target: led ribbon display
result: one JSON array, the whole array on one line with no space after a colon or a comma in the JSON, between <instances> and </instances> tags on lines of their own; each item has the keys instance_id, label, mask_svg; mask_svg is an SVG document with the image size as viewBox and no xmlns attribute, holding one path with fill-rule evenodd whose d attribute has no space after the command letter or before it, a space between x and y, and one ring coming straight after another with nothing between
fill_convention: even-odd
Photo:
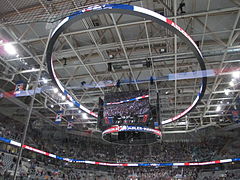
<instances>
[{"instance_id":1,"label":"led ribbon display","mask_svg":"<svg viewBox=\"0 0 240 180\"><path fill-rule=\"evenodd\" d=\"M142 132L151 133L161 137L162 135L160 130L154 129L148 127L136 126L129 126L123 125L125 126L120 126L116 125L116 126L111 127L105 130L105 132L104 130L102 134L105 135L105 134L109 134L117 132L131 131L138 132L136 131Z\"/></svg>"},{"instance_id":2,"label":"led ribbon display","mask_svg":"<svg viewBox=\"0 0 240 180\"><path fill-rule=\"evenodd\" d=\"M27 145L23 145L23 148L33 152L47 156L53 158L69 162L79 163L97 165L107 166L124 167L136 167L140 166L151 167L173 166L200 166L205 165L220 164L234 162L239 162L240 160L240 158L236 158L219 160L203 162L185 162L165 163L117 163L101 162L84 160L80 160L68 158L65 158L40 150ZM19 147L21 146L21 143L2 137L0 137L0 141Z\"/></svg>"},{"instance_id":3,"label":"led ribbon display","mask_svg":"<svg viewBox=\"0 0 240 180\"><path fill-rule=\"evenodd\" d=\"M150 96L148 95L144 95L142 96L141 96L134 98L126 100L118 101L119 102L114 102L106 103L106 105L113 105L120 104L128 102L130 102L142 99L147 98Z\"/></svg>"},{"instance_id":4,"label":"led ribbon display","mask_svg":"<svg viewBox=\"0 0 240 180\"><path fill-rule=\"evenodd\" d=\"M67 99L73 103L77 107L81 109L87 113L97 118L99 116L85 107L75 98L66 90L57 77L54 69L53 64L52 54L54 45L57 39L64 30L72 24L77 21L81 19L95 15L106 13L119 13L139 16L157 23L163 26L177 35L189 46L195 55L199 63L200 67L202 71L202 80L200 89L198 94L196 98L190 106L185 110L181 113L169 119L161 121L163 125L175 121L190 112L197 104L203 96L206 89L207 78L205 72L206 69L202 54L195 43L189 35L180 27L177 24L163 16L155 12L141 7L129 5L119 4L108 4L104 5L96 5L76 12L62 20L54 30L51 35L51 38L48 44L46 54L46 59L47 63L48 71L53 81L61 91L63 93L67 96Z\"/></svg>"}]
</instances>

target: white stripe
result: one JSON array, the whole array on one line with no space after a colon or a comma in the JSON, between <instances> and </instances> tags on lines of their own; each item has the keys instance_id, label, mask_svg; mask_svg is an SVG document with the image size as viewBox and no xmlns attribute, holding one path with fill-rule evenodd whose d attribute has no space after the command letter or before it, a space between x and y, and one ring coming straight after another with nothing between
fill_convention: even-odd
<instances>
[{"instance_id":1,"label":"white stripe","mask_svg":"<svg viewBox=\"0 0 240 180\"><path fill-rule=\"evenodd\" d=\"M184 166L186 164L182 163L173 163L173 166Z\"/></svg>"},{"instance_id":2,"label":"white stripe","mask_svg":"<svg viewBox=\"0 0 240 180\"><path fill-rule=\"evenodd\" d=\"M56 155L52 154L49 154L50 157L55 158L56 158Z\"/></svg>"},{"instance_id":3,"label":"white stripe","mask_svg":"<svg viewBox=\"0 0 240 180\"><path fill-rule=\"evenodd\" d=\"M232 162L232 159L223 159L225 160L220 160L221 164L222 163Z\"/></svg>"},{"instance_id":4,"label":"white stripe","mask_svg":"<svg viewBox=\"0 0 240 180\"><path fill-rule=\"evenodd\" d=\"M58 29L69 20L69 17L66 17L66 18L62 20L54 30L51 35L51 37L55 34Z\"/></svg>"},{"instance_id":5,"label":"white stripe","mask_svg":"<svg viewBox=\"0 0 240 180\"><path fill-rule=\"evenodd\" d=\"M167 119L169 120L162 121L162 123L163 125L168 123L172 122L172 119Z\"/></svg>"},{"instance_id":6,"label":"white stripe","mask_svg":"<svg viewBox=\"0 0 240 180\"><path fill-rule=\"evenodd\" d=\"M141 7L135 6L133 6L134 10L134 11L146 14L157 18L165 22L166 22L166 17L163 16L158 13L155 12L151 10L146 9Z\"/></svg>"},{"instance_id":7,"label":"white stripe","mask_svg":"<svg viewBox=\"0 0 240 180\"><path fill-rule=\"evenodd\" d=\"M10 143L10 144L20 147L21 145L21 143L11 140Z\"/></svg>"},{"instance_id":8,"label":"white stripe","mask_svg":"<svg viewBox=\"0 0 240 180\"><path fill-rule=\"evenodd\" d=\"M127 163L127 166L134 167L139 165L137 164L135 164Z\"/></svg>"},{"instance_id":9,"label":"white stripe","mask_svg":"<svg viewBox=\"0 0 240 180\"><path fill-rule=\"evenodd\" d=\"M95 164L95 161L85 161L86 164Z\"/></svg>"}]
</instances>

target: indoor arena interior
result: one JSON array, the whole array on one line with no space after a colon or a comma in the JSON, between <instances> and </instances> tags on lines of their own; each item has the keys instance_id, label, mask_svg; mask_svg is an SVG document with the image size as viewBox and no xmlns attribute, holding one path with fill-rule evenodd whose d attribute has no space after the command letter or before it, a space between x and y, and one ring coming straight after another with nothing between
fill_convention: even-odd
<instances>
[{"instance_id":1,"label":"indoor arena interior","mask_svg":"<svg viewBox=\"0 0 240 180\"><path fill-rule=\"evenodd\" d=\"M0 0L0 180L240 180L240 0Z\"/></svg>"}]
</instances>

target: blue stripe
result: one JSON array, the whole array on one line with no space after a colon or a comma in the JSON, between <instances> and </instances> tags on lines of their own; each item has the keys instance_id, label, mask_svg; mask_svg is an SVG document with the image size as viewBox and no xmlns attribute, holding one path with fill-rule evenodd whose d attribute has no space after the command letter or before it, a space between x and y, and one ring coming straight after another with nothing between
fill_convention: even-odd
<instances>
[{"instance_id":1,"label":"blue stripe","mask_svg":"<svg viewBox=\"0 0 240 180\"><path fill-rule=\"evenodd\" d=\"M139 163L138 166L150 166L150 163Z\"/></svg>"},{"instance_id":2,"label":"blue stripe","mask_svg":"<svg viewBox=\"0 0 240 180\"><path fill-rule=\"evenodd\" d=\"M75 103L74 103L76 107L80 107L80 102L79 104L76 100Z\"/></svg>"},{"instance_id":3,"label":"blue stripe","mask_svg":"<svg viewBox=\"0 0 240 180\"><path fill-rule=\"evenodd\" d=\"M240 158L233 158L232 160L233 162L240 161Z\"/></svg>"},{"instance_id":4,"label":"blue stripe","mask_svg":"<svg viewBox=\"0 0 240 180\"><path fill-rule=\"evenodd\" d=\"M69 16L69 20L75 17L76 16L81 15L79 14L83 14L82 10L78 11L77 11L73 13Z\"/></svg>"},{"instance_id":5,"label":"blue stripe","mask_svg":"<svg viewBox=\"0 0 240 180\"><path fill-rule=\"evenodd\" d=\"M96 11L106 9L125 9L133 11L134 9L134 7L130 5L120 4L104 4L106 5L101 5L93 6L83 9L79 11L74 12L69 16L69 20L77 16L90 11Z\"/></svg>"},{"instance_id":6,"label":"blue stripe","mask_svg":"<svg viewBox=\"0 0 240 180\"><path fill-rule=\"evenodd\" d=\"M1 137L0 136L0 141L7 142L5 143L10 143L11 141L11 140Z\"/></svg>"},{"instance_id":7,"label":"blue stripe","mask_svg":"<svg viewBox=\"0 0 240 180\"><path fill-rule=\"evenodd\" d=\"M111 9L123 9L132 10L133 12L134 8L134 7L130 5L122 4L111 4L109 5L113 8ZM107 6L107 5L106 4L106 6Z\"/></svg>"},{"instance_id":8,"label":"blue stripe","mask_svg":"<svg viewBox=\"0 0 240 180\"><path fill-rule=\"evenodd\" d=\"M67 90L64 90L63 94L64 92L64 96L65 95L69 94Z\"/></svg>"},{"instance_id":9,"label":"blue stripe","mask_svg":"<svg viewBox=\"0 0 240 180\"><path fill-rule=\"evenodd\" d=\"M63 160L63 158L59 156L56 156L56 160L57 159Z\"/></svg>"},{"instance_id":10,"label":"blue stripe","mask_svg":"<svg viewBox=\"0 0 240 180\"><path fill-rule=\"evenodd\" d=\"M159 163L159 166L173 166L173 163Z\"/></svg>"}]
</instances>

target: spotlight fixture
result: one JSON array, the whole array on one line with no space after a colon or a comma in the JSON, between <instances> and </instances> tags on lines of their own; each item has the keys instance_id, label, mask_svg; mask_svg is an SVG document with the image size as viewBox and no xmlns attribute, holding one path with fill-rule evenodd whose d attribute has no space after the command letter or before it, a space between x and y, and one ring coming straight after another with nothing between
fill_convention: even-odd
<instances>
[{"instance_id":1,"label":"spotlight fixture","mask_svg":"<svg viewBox=\"0 0 240 180\"><path fill-rule=\"evenodd\" d=\"M109 63L107 64L108 68L108 72L112 72L112 63Z\"/></svg>"},{"instance_id":2,"label":"spotlight fixture","mask_svg":"<svg viewBox=\"0 0 240 180\"><path fill-rule=\"evenodd\" d=\"M230 93L230 89L225 89L224 92L226 96L227 94L227 97Z\"/></svg>"},{"instance_id":3,"label":"spotlight fixture","mask_svg":"<svg viewBox=\"0 0 240 180\"><path fill-rule=\"evenodd\" d=\"M62 65L66 66L67 64L67 59L65 58L63 58L64 62L64 64Z\"/></svg>"},{"instance_id":4,"label":"spotlight fixture","mask_svg":"<svg viewBox=\"0 0 240 180\"><path fill-rule=\"evenodd\" d=\"M152 76L150 78L150 84L153 85L154 84L154 80Z\"/></svg>"},{"instance_id":5,"label":"spotlight fixture","mask_svg":"<svg viewBox=\"0 0 240 180\"><path fill-rule=\"evenodd\" d=\"M233 80L229 82L229 84L232 88L234 85L234 81Z\"/></svg>"},{"instance_id":6,"label":"spotlight fixture","mask_svg":"<svg viewBox=\"0 0 240 180\"><path fill-rule=\"evenodd\" d=\"M58 89L57 88L53 88L53 91L54 93L58 93Z\"/></svg>"},{"instance_id":7,"label":"spotlight fixture","mask_svg":"<svg viewBox=\"0 0 240 180\"><path fill-rule=\"evenodd\" d=\"M63 101L67 99L66 98L64 95L61 95L61 98Z\"/></svg>"},{"instance_id":8,"label":"spotlight fixture","mask_svg":"<svg viewBox=\"0 0 240 180\"><path fill-rule=\"evenodd\" d=\"M87 83L84 81L82 81L81 84L83 86Z\"/></svg>"},{"instance_id":9,"label":"spotlight fixture","mask_svg":"<svg viewBox=\"0 0 240 180\"><path fill-rule=\"evenodd\" d=\"M239 78L240 76L240 71L234 71L232 74L233 78Z\"/></svg>"},{"instance_id":10,"label":"spotlight fixture","mask_svg":"<svg viewBox=\"0 0 240 180\"><path fill-rule=\"evenodd\" d=\"M42 80L42 81L45 85L48 81L47 79L43 77Z\"/></svg>"},{"instance_id":11,"label":"spotlight fixture","mask_svg":"<svg viewBox=\"0 0 240 180\"><path fill-rule=\"evenodd\" d=\"M83 119L88 119L88 115L85 113L83 113L82 116Z\"/></svg>"},{"instance_id":12,"label":"spotlight fixture","mask_svg":"<svg viewBox=\"0 0 240 180\"><path fill-rule=\"evenodd\" d=\"M120 80L117 80L116 87L119 88L120 88L121 83Z\"/></svg>"},{"instance_id":13,"label":"spotlight fixture","mask_svg":"<svg viewBox=\"0 0 240 180\"><path fill-rule=\"evenodd\" d=\"M159 52L160 50L160 53L164 53L166 50L164 48L160 48Z\"/></svg>"},{"instance_id":14,"label":"spotlight fixture","mask_svg":"<svg viewBox=\"0 0 240 180\"><path fill-rule=\"evenodd\" d=\"M50 107L53 108L54 108L54 107L53 103Z\"/></svg>"},{"instance_id":15,"label":"spotlight fixture","mask_svg":"<svg viewBox=\"0 0 240 180\"><path fill-rule=\"evenodd\" d=\"M67 104L71 107L75 106L74 105L72 102L68 101L67 100Z\"/></svg>"},{"instance_id":16,"label":"spotlight fixture","mask_svg":"<svg viewBox=\"0 0 240 180\"><path fill-rule=\"evenodd\" d=\"M217 106L216 111L220 112L219 111L221 110L221 106Z\"/></svg>"},{"instance_id":17,"label":"spotlight fixture","mask_svg":"<svg viewBox=\"0 0 240 180\"><path fill-rule=\"evenodd\" d=\"M8 54L12 55L16 55L17 53L16 49L15 48L12 44L8 43L4 45L4 49Z\"/></svg>"},{"instance_id":18,"label":"spotlight fixture","mask_svg":"<svg viewBox=\"0 0 240 180\"><path fill-rule=\"evenodd\" d=\"M149 57L146 61L146 67L149 68L153 65L152 64L150 59Z\"/></svg>"},{"instance_id":19,"label":"spotlight fixture","mask_svg":"<svg viewBox=\"0 0 240 180\"><path fill-rule=\"evenodd\" d=\"M113 59L114 57L111 53L109 56L110 59Z\"/></svg>"}]
</instances>

